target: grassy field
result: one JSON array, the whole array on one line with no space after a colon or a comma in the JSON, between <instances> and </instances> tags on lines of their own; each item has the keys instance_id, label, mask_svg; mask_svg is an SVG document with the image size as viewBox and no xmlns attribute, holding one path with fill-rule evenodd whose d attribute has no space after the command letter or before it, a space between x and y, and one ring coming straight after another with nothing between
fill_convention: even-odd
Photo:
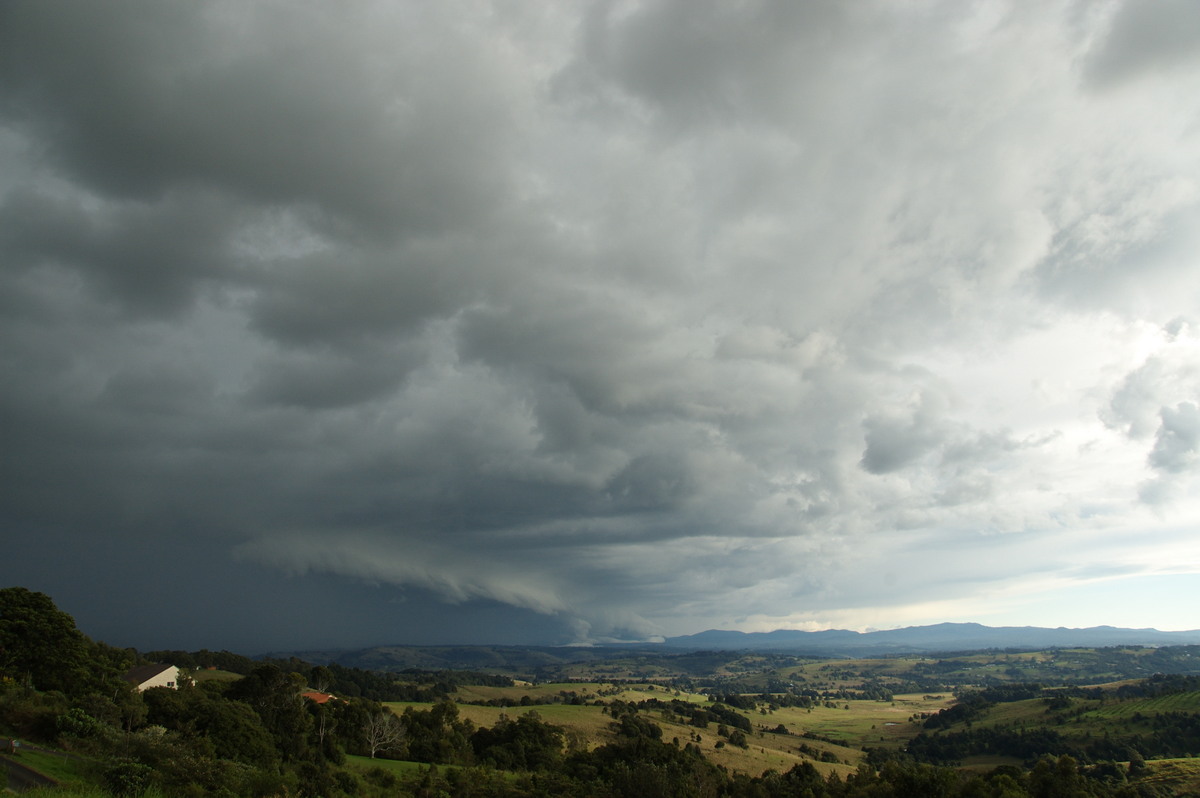
<instances>
[{"instance_id":1,"label":"grassy field","mask_svg":"<svg viewBox=\"0 0 1200 798\"><path fill-rule=\"evenodd\" d=\"M695 743L710 760L733 771L757 775L769 769L784 771L803 761L811 761L823 773L837 772L843 775L853 771L862 758L861 746L901 747L920 730L919 722L909 720L914 714L935 712L952 703L949 695L933 698L914 694L896 696L894 701L840 701L833 707L739 710L751 725L746 749L726 743L717 733L717 724L698 729L661 710L646 710L642 713L662 728L664 742ZM600 682L582 683L573 682L507 687L462 687L455 696L461 701L519 701L524 695L535 701L573 692L590 700L637 702L655 698L662 701L679 700L703 706L710 703L705 695L667 689L650 683L616 685ZM478 726L491 727L503 716L514 718L533 711L544 721L564 728L577 745L593 748L617 740L611 728L612 720L603 706L568 704L498 707L458 703L459 715ZM399 715L407 708L428 709L428 703L393 702L386 705ZM773 733L782 723L788 733Z\"/></svg>"},{"instance_id":2,"label":"grassy field","mask_svg":"<svg viewBox=\"0 0 1200 798\"><path fill-rule=\"evenodd\" d=\"M190 676L195 682L216 681L235 681L241 679L242 675L233 672L216 669L201 669L195 670L190 670L186 671L186 675Z\"/></svg>"},{"instance_id":3,"label":"grassy field","mask_svg":"<svg viewBox=\"0 0 1200 798\"><path fill-rule=\"evenodd\" d=\"M378 768L398 776L407 776L428 769L430 765L423 763L377 758L355 755L346 755L346 764L357 770L366 771ZM440 765L440 769L450 768L454 766Z\"/></svg>"},{"instance_id":4,"label":"grassy field","mask_svg":"<svg viewBox=\"0 0 1200 798\"><path fill-rule=\"evenodd\" d=\"M10 759L66 785L86 782L83 772L87 767L87 763L79 758L47 751L35 751L23 746L20 753Z\"/></svg>"},{"instance_id":5,"label":"grassy field","mask_svg":"<svg viewBox=\"0 0 1200 798\"><path fill-rule=\"evenodd\" d=\"M1166 759L1146 762L1150 773L1142 778L1143 782L1169 790L1170 794L1182 796L1191 795L1200 795L1200 759L1191 758L1187 759Z\"/></svg>"},{"instance_id":6,"label":"grassy field","mask_svg":"<svg viewBox=\"0 0 1200 798\"><path fill-rule=\"evenodd\" d=\"M1087 714L1094 717L1109 719L1126 719L1138 713L1145 715L1154 715L1166 712L1200 712L1200 691L1196 691L1142 699L1133 699L1116 703L1111 701L1092 710Z\"/></svg>"}]
</instances>

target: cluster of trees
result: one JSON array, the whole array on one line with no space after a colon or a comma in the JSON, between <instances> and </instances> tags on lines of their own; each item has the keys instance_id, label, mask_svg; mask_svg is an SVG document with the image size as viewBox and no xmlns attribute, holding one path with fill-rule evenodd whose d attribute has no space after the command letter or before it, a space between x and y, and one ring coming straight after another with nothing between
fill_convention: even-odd
<instances>
[{"instance_id":1,"label":"cluster of trees","mask_svg":"<svg viewBox=\"0 0 1200 798\"><path fill-rule=\"evenodd\" d=\"M630 702L614 701L609 704L608 713L615 718L628 711L647 710L659 710L667 717L680 718L696 728L707 728L712 722L750 733L752 727L748 718L721 702L705 705L699 705L677 699L664 700L656 699L647 699L639 702ZM751 699L750 706L755 706Z\"/></svg>"},{"instance_id":2,"label":"cluster of trees","mask_svg":"<svg viewBox=\"0 0 1200 798\"><path fill-rule=\"evenodd\" d=\"M980 717L989 709L997 704L1022 701L1045 696L1054 702L1069 698L1068 692L1064 690L1049 690L1040 683L1017 683L1013 684L997 684L981 689L956 692L956 703L930 716L923 725L930 730L946 729L956 724L970 722ZM1084 694L1076 688L1073 694L1080 695Z\"/></svg>"},{"instance_id":3,"label":"cluster of trees","mask_svg":"<svg viewBox=\"0 0 1200 798\"><path fill-rule=\"evenodd\" d=\"M1061 726L1071 718L1081 718L1090 706L1076 703L1077 698L1103 703L1107 696L1118 701L1191 694L1200 689L1199 677L1159 674L1146 680L1118 686L1110 697L1101 688L1048 688L1036 683L996 686L960 694L958 703L930 717L924 725L927 730L908 742L907 754L916 760L936 764L954 764L970 756L989 755L1016 757L1030 763L1047 754L1067 757L1098 768L1114 760L1135 761L1151 757L1185 757L1200 754L1200 714L1184 711L1158 711L1151 714L1131 713L1115 736L1105 729L1103 736L1086 731L1069 735L1047 726L1012 728L972 726L973 722L985 718L989 709L999 703L1041 699L1053 722ZM949 729L960 724L966 728Z\"/></svg>"},{"instance_id":4,"label":"cluster of trees","mask_svg":"<svg viewBox=\"0 0 1200 798\"><path fill-rule=\"evenodd\" d=\"M481 706L502 707L504 708L562 704L575 705L586 705L590 703L603 704L599 693L580 693L576 691L561 690L556 694L550 694L535 696L525 695L515 698L507 696L489 699L478 699L460 702ZM617 689L614 693L620 693Z\"/></svg>"},{"instance_id":5,"label":"cluster of trees","mask_svg":"<svg viewBox=\"0 0 1200 798\"><path fill-rule=\"evenodd\" d=\"M1134 698L1147 698L1173 694L1200 691L1200 676L1156 673L1150 678L1136 682L1122 684L1116 688L1116 696L1121 699Z\"/></svg>"}]
</instances>

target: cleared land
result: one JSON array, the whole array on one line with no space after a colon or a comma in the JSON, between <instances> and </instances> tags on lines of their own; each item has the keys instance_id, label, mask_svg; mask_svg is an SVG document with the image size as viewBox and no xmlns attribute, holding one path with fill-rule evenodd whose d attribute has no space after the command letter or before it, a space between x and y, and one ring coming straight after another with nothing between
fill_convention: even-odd
<instances>
[{"instance_id":1,"label":"cleared land","mask_svg":"<svg viewBox=\"0 0 1200 798\"><path fill-rule=\"evenodd\" d=\"M848 700L832 702L832 706L770 708L765 700L755 709L734 709L750 726L745 748L733 744L718 734L718 722L699 728L669 710L645 709L638 713L662 727L663 741L697 745L710 760L735 772L757 775L769 770L785 771L805 760L813 763L822 772L852 773L863 757L861 746L901 747L921 730L916 715L933 713L951 704L952 696L929 697L922 694L905 694L888 701ZM563 727L570 741L580 747L594 748L617 740L608 708L592 702L620 701L633 704L654 699L665 702L677 700L701 707L713 704L707 696L651 684L617 684L598 682L570 682L508 687L463 686L455 695L460 716L478 726L491 727L503 716L514 718L532 712L546 722ZM553 703L521 706L520 701L568 699L574 696L590 701L585 704ZM386 705L399 715L407 708L427 709L433 704L414 702L391 702ZM483 706L467 702L511 702L516 706Z\"/></svg>"}]
</instances>

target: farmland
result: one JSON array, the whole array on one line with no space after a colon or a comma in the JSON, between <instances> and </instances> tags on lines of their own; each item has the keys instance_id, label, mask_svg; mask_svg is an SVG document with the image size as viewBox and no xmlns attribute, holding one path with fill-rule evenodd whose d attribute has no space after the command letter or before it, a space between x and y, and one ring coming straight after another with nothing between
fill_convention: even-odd
<instances>
[{"instance_id":1,"label":"farmland","mask_svg":"<svg viewBox=\"0 0 1200 798\"><path fill-rule=\"evenodd\" d=\"M935 712L951 703L951 697L928 698L918 695L897 695L893 701L856 700L842 701L833 706L778 707L764 701L754 709L729 709L744 718L749 731L745 747L728 743L728 734L721 734L724 724L711 721L699 725L666 708L644 708L638 712L662 729L662 739L677 745L693 742L709 760L732 771L756 776L768 770L784 771L803 761L811 761L821 773L852 773L863 758L863 745L900 748L919 731L919 725L910 719L914 714ZM503 718L516 718L527 714L564 729L572 744L591 749L616 741L619 736L610 707L614 702L642 707L647 702L681 701L702 708L713 703L705 694L668 690L654 684L552 683L531 687L489 688L463 687L456 693L458 715L478 727L491 727ZM530 706L527 701L558 696L564 693L594 695L592 704L551 703ZM388 702L387 707L401 717L407 709L426 710L434 705L421 702ZM485 706L474 702L508 701L513 706Z\"/></svg>"},{"instance_id":2,"label":"farmland","mask_svg":"<svg viewBox=\"0 0 1200 798\"><path fill-rule=\"evenodd\" d=\"M662 740L677 746L694 746L705 758L729 772L757 776L807 763L823 774L845 777L864 764L896 755L983 771L1002 765L1018 766L1032 762L1037 754L1020 748L1011 738L1048 739L1052 750L1071 752L1084 762L1107 758L1129 760L1188 753L1187 730L1177 729L1180 717L1195 717L1200 710L1200 689L1179 689L1179 684L1126 678L1087 684L1088 677L1127 676L1139 660L1154 653L1138 649L1097 652L1083 649L1040 652L982 652L945 657L900 657L872 660L818 660L778 654L706 654L713 671L703 674L693 667L697 659L651 663L648 658L569 667L575 681L518 682L508 686L461 685L448 699L455 702L459 717L481 728L526 715L561 728L571 747L590 751L619 741L623 733L618 717L629 711L658 728ZM736 713L745 738L735 737L732 716L696 721L687 707ZM959 719L949 710L976 694L988 697L972 715ZM397 714L431 708L431 702L397 702L388 704ZM1018 680L1028 674L1056 675L1055 686ZM611 673L653 673L652 678L604 679ZM1183 765L1163 772L1182 777Z\"/></svg>"}]
</instances>

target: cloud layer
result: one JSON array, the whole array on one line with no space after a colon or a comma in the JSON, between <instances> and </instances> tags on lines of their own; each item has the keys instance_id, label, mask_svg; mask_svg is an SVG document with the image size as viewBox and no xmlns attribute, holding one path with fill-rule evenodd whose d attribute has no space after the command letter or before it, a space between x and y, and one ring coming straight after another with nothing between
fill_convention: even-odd
<instances>
[{"instance_id":1,"label":"cloud layer","mask_svg":"<svg viewBox=\"0 0 1200 798\"><path fill-rule=\"evenodd\" d=\"M322 4L9 2L0 13L0 368L5 459L0 524L20 544L0 578L57 593L113 639L146 634L113 614L174 582L206 597L183 610L179 644L276 645L492 638L560 642L684 633L710 627L886 626L951 619L1101 624L1066 598L1042 613L1020 597L1129 578L1199 572L1197 477L1200 472L1200 31L1191 4L727 3L668 0L656 3ZM78 580L83 559L120 578ZM336 628L323 638L305 623L317 612Z\"/></svg>"}]
</instances>

